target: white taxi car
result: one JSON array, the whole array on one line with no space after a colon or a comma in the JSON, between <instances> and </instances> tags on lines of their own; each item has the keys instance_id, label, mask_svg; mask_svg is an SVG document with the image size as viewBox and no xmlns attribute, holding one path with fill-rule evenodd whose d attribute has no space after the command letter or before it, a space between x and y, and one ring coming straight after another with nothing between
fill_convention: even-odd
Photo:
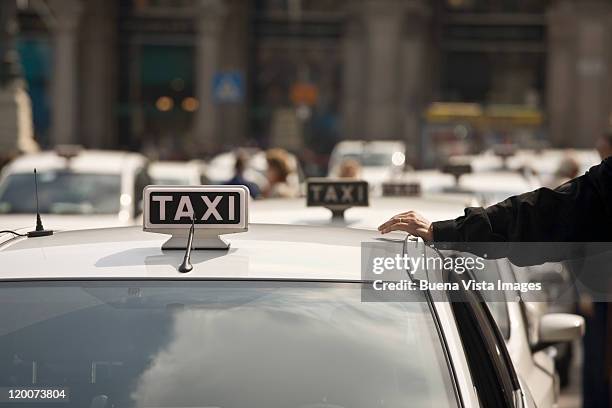
<instances>
[{"instance_id":1,"label":"white taxi car","mask_svg":"<svg viewBox=\"0 0 612 408\"><path fill-rule=\"evenodd\" d=\"M186 190L151 188L145 192L144 231L138 227L62 232L35 238L2 236L0 251L0 403L31 402L61 403L66 407L279 407L327 408L356 407L535 407L531 394L516 373L496 324L476 292L461 290L462 302L434 301L427 290L406 292L400 301L362 302L363 290L371 283L363 280L361 270L362 244L375 241L392 253L406 254L413 250L400 235L381 241L375 232L361 230L297 226L248 225L247 193L230 188L199 187ZM204 249L222 233L249 230L229 237L228 248ZM176 237L186 238L182 249L161 249ZM450 278L431 270L429 280L442 282ZM170 241L155 231L173 235Z\"/></svg>"},{"instance_id":2,"label":"white taxi car","mask_svg":"<svg viewBox=\"0 0 612 408\"><path fill-rule=\"evenodd\" d=\"M204 174L204 164L196 159L189 161L154 161L149 164L148 171L152 184L161 185L193 185L204 184L206 178Z\"/></svg>"},{"instance_id":3,"label":"white taxi car","mask_svg":"<svg viewBox=\"0 0 612 408\"><path fill-rule=\"evenodd\" d=\"M406 147L405 143L398 141L383 140L377 141L353 140L347 140L339 143L335 146L330 156L328 173L328 177L338 177L341 165L344 161L349 159L357 161L361 167L361 178L367 181L374 190L379 189L380 184L388 180L401 176L406 162Z\"/></svg>"},{"instance_id":4,"label":"white taxi car","mask_svg":"<svg viewBox=\"0 0 612 408\"><path fill-rule=\"evenodd\" d=\"M543 176L550 176L554 175L561 165L562 161L567 158L571 158L575 160L578 165L578 173L583 174L591 167L600 163L601 159L595 149L544 149L539 151L526 149L521 149L516 152L516 154L508 158L508 167L513 169L528 168Z\"/></svg>"},{"instance_id":5,"label":"white taxi car","mask_svg":"<svg viewBox=\"0 0 612 408\"><path fill-rule=\"evenodd\" d=\"M45 227L49 229L78 229L133 225L140 211L143 187L150 183L147 171L148 160L142 155L135 153L111 151L83 150L75 146L63 146L55 150L21 156L3 168L0 178L0 230L34 227L37 205L33 170L37 169L38 193L38 205Z\"/></svg>"},{"instance_id":6,"label":"white taxi car","mask_svg":"<svg viewBox=\"0 0 612 408\"><path fill-rule=\"evenodd\" d=\"M504 337L509 352L521 377L526 380L536 404L540 407L551 407L557 404L561 385L554 358L557 354L556 346L565 348L584 334L584 319L580 316L569 313L546 313L546 296L538 298L545 293L526 293L516 290L504 292L504 298L486 302L487 303ZM499 280L510 283L526 283L535 281L534 277L530 280L525 276L519 277L516 272L517 268L505 258L487 261L486 275L494 281ZM547 341L554 332L554 342ZM487 294L483 292L483 297L487 300Z\"/></svg>"}]
</instances>

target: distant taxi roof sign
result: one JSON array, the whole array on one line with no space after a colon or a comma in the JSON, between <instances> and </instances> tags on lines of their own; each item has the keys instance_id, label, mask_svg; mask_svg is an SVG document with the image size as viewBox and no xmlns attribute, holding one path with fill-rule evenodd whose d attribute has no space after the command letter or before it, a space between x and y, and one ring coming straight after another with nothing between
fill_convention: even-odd
<instances>
[{"instance_id":1,"label":"distant taxi roof sign","mask_svg":"<svg viewBox=\"0 0 612 408\"><path fill-rule=\"evenodd\" d=\"M145 187L143 195L144 204L143 219L143 231L169 234L173 236L162 246L162 249L185 249L190 228L193 220L194 226L193 249L227 249L230 245L218 236L224 234L248 231L248 211L249 189L244 186L221 186L217 185L197 186L162 186L152 185Z\"/></svg>"},{"instance_id":2,"label":"distant taxi roof sign","mask_svg":"<svg viewBox=\"0 0 612 408\"><path fill-rule=\"evenodd\" d=\"M307 206L319 206L329 208L335 217L341 217L346 209L356 206L369 206L368 185L367 181L346 179L311 178L307 180Z\"/></svg>"},{"instance_id":3,"label":"distant taxi roof sign","mask_svg":"<svg viewBox=\"0 0 612 408\"><path fill-rule=\"evenodd\" d=\"M382 195L385 197L410 197L419 196L421 193L421 187L420 183L416 182L410 182L391 181L382 183Z\"/></svg>"}]
</instances>

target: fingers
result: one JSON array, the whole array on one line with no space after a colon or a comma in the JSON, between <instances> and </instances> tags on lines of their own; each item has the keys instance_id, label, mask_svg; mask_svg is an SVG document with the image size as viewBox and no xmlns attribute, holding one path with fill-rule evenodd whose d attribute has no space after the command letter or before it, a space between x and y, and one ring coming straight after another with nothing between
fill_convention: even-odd
<instances>
[{"instance_id":1,"label":"fingers","mask_svg":"<svg viewBox=\"0 0 612 408\"><path fill-rule=\"evenodd\" d=\"M413 235L415 234L415 225L411 223L396 222L388 227L380 231L383 234L394 231L403 231Z\"/></svg>"},{"instance_id":2,"label":"fingers","mask_svg":"<svg viewBox=\"0 0 612 408\"><path fill-rule=\"evenodd\" d=\"M378 227L378 230L383 233L395 224L400 223L404 223L408 224L415 221L415 214L413 211L409 211L396 215Z\"/></svg>"}]
</instances>

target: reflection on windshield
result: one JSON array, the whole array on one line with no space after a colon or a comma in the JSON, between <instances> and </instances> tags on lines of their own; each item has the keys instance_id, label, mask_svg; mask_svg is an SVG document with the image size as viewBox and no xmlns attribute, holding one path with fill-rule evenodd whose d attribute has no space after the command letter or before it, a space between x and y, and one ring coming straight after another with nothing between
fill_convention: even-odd
<instances>
[{"instance_id":1,"label":"reflection on windshield","mask_svg":"<svg viewBox=\"0 0 612 408\"><path fill-rule=\"evenodd\" d=\"M42 213L61 214L115 214L119 212L120 202L120 176L111 174L99 174L75 173L68 171L48 171L38 173L38 186L39 208ZM32 213L36 212L36 207L33 174L15 174L9 175L0 188L0 213Z\"/></svg>"},{"instance_id":2,"label":"reflection on windshield","mask_svg":"<svg viewBox=\"0 0 612 408\"><path fill-rule=\"evenodd\" d=\"M104 396L115 407L323 408L424 407L447 407L456 405L448 370L430 312L424 302L361 303L359 284L206 282L162 283L122 282L73 286L14 284L0 288L0 386L31 385L33 381L32 366L36 367L36 384L70 387L71 400L65 407L89 407L96 397Z\"/></svg>"}]
</instances>

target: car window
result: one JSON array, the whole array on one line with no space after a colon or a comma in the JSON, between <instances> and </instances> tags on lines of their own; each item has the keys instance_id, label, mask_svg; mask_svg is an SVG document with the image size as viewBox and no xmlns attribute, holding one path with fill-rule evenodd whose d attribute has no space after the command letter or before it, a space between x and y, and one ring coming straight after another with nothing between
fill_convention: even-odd
<instances>
[{"instance_id":1,"label":"car window","mask_svg":"<svg viewBox=\"0 0 612 408\"><path fill-rule=\"evenodd\" d=\"M511 327L509 319L508 305L507 302L499 301L487 301L486 303L491 313L503 336L507 341L510 337L510 331Z\"/></svg>"},{"instance_id":2,"label":"car window","mask_svg":"<svg viewBox=\"0 0 612 408\"><path fill-rule=\"evenodd\" d=\"M89 407L95 399L105 398L112 407L195 407L294 408L453 407L457 405L450 374L431 312L419 293L407 295L407 302L361 302L361 285L356 283L191 282L143 282L5 283L0 289L0 387L28 385L66 387L70 389L70 400L63 407Z\"/></svg>"},{"instance_id":3,"label":"car window","mask_svg":"<svg viewBox=\"0 0 612 408\"><path fill-rule=\"evenodd\" d=\"M514 392L519 388L518 379L515 373L502 336L488 308L477 291L460 290L452 305L455 316L475 387L481 402L483 406L510 407L514 405ZM463 279L468 279L467 275L461 275L451 272L448 276L449 281L459 282Z\"/></svg>"},{"instance_id":4,"label":"car window","mask_svg":"<svg viewBox=\"0 0 612 408\"><path fill-rule=\"evenodd\" d=\"M118 213L120 204L120 175L116 174L79 173L61 170L63 171L38 171L38 196L40 212L54 214L111 214ZM29 173L17 173L7 176L0 188L0 213L34 213L36 209L35 189L33 175Z\"/></svg>"},{"instance_id":5,"label":"car window","mask_svg":"<svg viewBox=\"0 0 612 408\"><path fill-rule=\"evenodd\" d=\"M369 167L386 166L391 165L391 161L392 153L378 153L364 152L360 154L349 154L343 155L342 160L346 160L351 159L358 161L362 166Z\"/></svg>"},{"instance_id":6,"label":"car window","mask_svg":"<svg viewBox=\"0 0 612 408\"><path fill-rule=\"evenodd\" d=\"M505 297L505 292L495 292L484 290L480 292L489 309L505 340L509 340L511 327L508 308L508 301L514 301ZM509 277L502 277L499 268L498 260L484 260L485 268L481 270L474 269L470 271L476 280L492 282L495 283L499 281L509 282Z\"/></svg>"}]
</instances>

